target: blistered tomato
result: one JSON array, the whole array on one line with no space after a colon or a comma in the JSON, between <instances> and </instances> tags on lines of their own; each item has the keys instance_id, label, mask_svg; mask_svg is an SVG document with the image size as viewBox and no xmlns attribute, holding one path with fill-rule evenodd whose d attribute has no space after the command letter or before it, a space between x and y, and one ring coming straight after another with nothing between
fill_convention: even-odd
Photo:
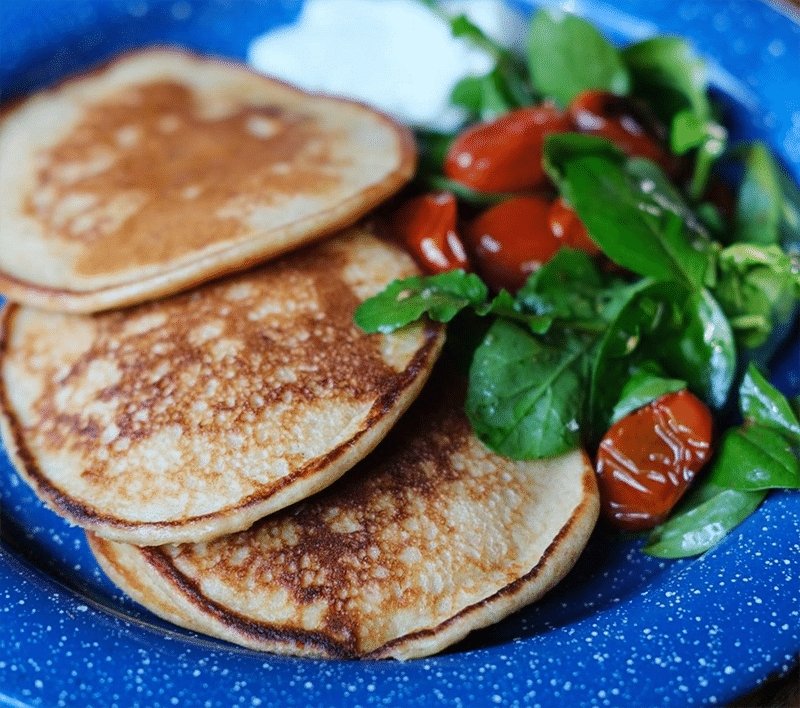
<instances>
[{"instance_id":1,"label":"blistered tomato","mask_svg":"<svg viewBox=\"0 0 800 708\"><path fill-rule=\"evenodd\" d=\"M622 529L633 531L648 529L663 521L686 490L693 478L710 456L712 436L712 419L709 409L689 391L683 391L666 395L621 419L610 428L599 447L596 466L603 513L615 525Z\"/></svg>"},{"instance_id":2,"label":"blistered tomato","mask_svg":"<svg viewBox=\"0 0 800 708\"><path fill-rule=\"evenodd\" d=\"M491 122L476 125L461 133L452 143L445 160L444 171L447 176L475 190L487 192L509 192L540 188L548 183L541 164L543 140L547 134L570 131L571 127L569 119L551 104L515 110Z\"/></svg>"},{"instance_id":3,"label":"blistered tomato","mask_svg":"<svg viewBox=\"0 0 800 708\"><path fill-rule=\"evenodd\" d=\"M469 270L470 264L462 242L456 231L457 217L457 200L450 192L439 192L422 195L409 200L393 213L391 228L423 269L432 274L440 273L459 268Z\"/></svg>"},{"instance_id":4,"label":"blistered tomato","mask_svg":"<svg viewBox=\"0 0 800 708\"><path fill-rule=\"evenodd\" d=\"M503 202L483 212L466 228L464 233L467 243L475 257L477 269L486 282L495 290L505 288L513 292L523 285L529 274L552 257L564 243L554 236L549 225L550 203L541 197L516 197Z\"/></svg>"},{"instance_id":5,"label":"blistered tomato","mask_svg":"<svg viewBox=\"0 0 800 708\"><path fill-rule=\"evenodd\" d=\"M576 213L562 198L558 198L552 204L548 218L550 228L555 237L562 240L564 245L584 251L592 256L599 255L602 251L590 237L588 232Z\"/></svg>"},{"instance_id":6,"label":"blistered tomato","mask_svg":"<svg viewBox=\"0 0 800 708\"><path fill-rule=\"evenodd\" d=\"M629 99L599 90L591 90L580 93L569 106L568 113L576 129L583 133L601 136L611 140L628 155L648 158L658 163L670 174L674 173L678 166L676 160L669 153L664 145L660 126L635 103Z\"/></svg>"}]
</instances>

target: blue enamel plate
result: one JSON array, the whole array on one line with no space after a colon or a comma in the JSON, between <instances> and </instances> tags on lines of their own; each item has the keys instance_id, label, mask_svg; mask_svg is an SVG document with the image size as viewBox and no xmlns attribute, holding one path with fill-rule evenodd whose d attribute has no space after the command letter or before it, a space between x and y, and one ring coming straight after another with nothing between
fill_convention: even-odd
<instances>
[{"instance_id":1,"label":"blue enamel plate","mask_svg":"<svg viewBox=\"0 0 800 708\"><path fill-rule=\"evenodd\" d=\"M406 704L433 705L634 705L724 703L793 668L800 645L800 493L773 493L756 513L712 551L699 559L663 562L640 553L641 541L606 537L598 532L568 578L539 603L469 638L443 655L404 663L301 660L256 653L170 626L122 596L98 570L81 533L44 508L0 453L1 532L0 579L0 699L12 705L238 705L253 706ZM292 21L299 11L300 0L66 0L31 4L23 0L0 2L0 87L5 101L130 47L167 42L243 59L249 41L269 27ZM714 84L723 101L734 137L767 139L795 179L800 181L800 26L789 10L752 0L698 2L694 0L566 0L557 4L592 20L617 41L629 41L657 33L684 34L711 63ZM800 335L796 330L775 363L776 383L788 393L800 393Z\"/></svg>"}]
</instances>

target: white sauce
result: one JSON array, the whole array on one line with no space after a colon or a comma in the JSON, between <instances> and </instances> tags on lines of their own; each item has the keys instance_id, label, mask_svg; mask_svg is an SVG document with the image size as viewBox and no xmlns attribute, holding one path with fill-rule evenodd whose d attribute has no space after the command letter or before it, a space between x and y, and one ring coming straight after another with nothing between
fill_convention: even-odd
<instances>
[{"instance_id":1,"label":"white sauce","mask_svg":"<svg viewBox=\"0 0 800 708\"><path fill-rule=\"evenodd\" d=\"M461 111L449 105L449 95L456 82L466 75L487 73L492 67L492 58L467 41L454 39L446 22L417 0L307 0L298 22L291 26L279 28L255 39L249 47L248 60L254 68L309 90L348 97L371 105L410 125L445 130L456 128L465 119ZM441 4L441 9L451 15L465 13L490 36L504 45L519 48L524 44L526 25L524 18L498 0L450 0Z\"/></svg>"}]
</instances>

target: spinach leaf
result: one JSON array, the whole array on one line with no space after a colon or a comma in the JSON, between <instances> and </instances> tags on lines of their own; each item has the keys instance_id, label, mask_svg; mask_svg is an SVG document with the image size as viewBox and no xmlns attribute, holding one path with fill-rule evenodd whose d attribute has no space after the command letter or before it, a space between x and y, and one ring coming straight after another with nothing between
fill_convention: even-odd
<instances>
[{"instance_id":1,"label":"spinach leaf","mask_svg":"<svg viewBox=\"0 0 800 708\"><path fill-rule=\"evenodd\" d=\"M779 239L779 232L784 206L783 193L781 187L780 169L766 146L759 142L754 142L744 151L744 175L739 191L734 221L734 236L736 241L763 245L776 244Z\"/></svg>"},{"instance_id":2,"label":"spinach leaf","mask_svg":"<svg viewBox=\"0 0 800 708\"><path fill-rule=\"evenodd\" d=\"M705 191L714 163L722 156L727 146L727 131L716 121L702 117L692 111L684 110L675 115L672 124L670 140L672 151L676 154L684 154L690 150L697 148L693 175L688 189L689 195L694 201L699 200Z\"/></svg>"},{"instance_id":3,"label":"spinach leaf","mask_svg":"<svg viewBox=\"0 0 800 708\"><path fill-rule=\"evenodd\" d=\"M630 82L628 72L616 48L590 23L573 15L539 10L532 19L528 39L528 69L534 88L544 95L553 99L562 106L569 104L576 95L588 89L603 89L622 96L629 92Z\"/></svg>"},{"instance_id":4,"label":"spinach leaf","mask_svg":"<svg viewBox=\"0 0 800 708\"><path fill-rule=\"evenodd\" d=\"M606 158L620 164L624 163L625 155L622 150L609 140L602 137L571 132L546 135L543 146L542 163L545 171L550 178L562 191L565 185L564 178L564 171L566 163L576 158L592 155Z\"/></svg>"},{"instance_id":5,"label":"spinach leaf","mask_svg":"<svg viewBox=\"0 0 800 708\"><path fill-rule=\"evenodd\" d=\"M718 306L705 290L694 291L687 284L644 280L629 287L626 298L598 345L592 368L589 397L589 440L596 443L608 429L615 406L621 399L623 386L643 361L655 361L673 377L686 381L691 389L714 407L720 407L726 400L735 371L736 355L731 331Z\"/></svg>"},{"instance_id":6,"label":"spinach leaf","mask_svg":"<svg viewBox=\"0 0 800 708\"><path fill-rule=\"evenodd\" d=\"M779 488L790 489L800 488L800 462L790 443L781 433L770 427L758 424L750 424L731 429L724 437L708 480L719 486L744 491L766 490Z\"/></svg>"},{"instance_id":7,"label":"spinach leaf","mask_svg":"<svg viewBox=\"0 0 800 708\"><path fill-rule=\"evenodd\" d=\"M520 310L533 315L545 316L558 320L561 326L591 332L604 332L607 319L605 315L610 303L627 286L601 273L593 260L583 251L561 248L554 257L531 275L516 296L517 305Z\"/></svg>"},{"instance_id":8,"label":"spinach leaf","mask_svg":"<svg viewBox=\"0 0 800 708\"><path fill-rule=\"evenodd\" d=\"M354 318L355 323L367 333L388 333L419 319L426 314L435 321L448 322L459 312L469 306L478 306L484 304L488 297L488 288L478 276L466 273L462 270L456 270L433 276L416 276L393 282L380 293L364 301L357 309Z\"/></svg>"},{"instance_id":9,"label":"spinach leaf","mask_svg":"<svg viewBox=\"0 0 800 708\"><path fill-rule=\"evenodd\" d=\"M519 107L534 104L535 96L527 79L525 63L508 49L497 43L487 35L465 15L461 14L449 19L453 37L466 39L495 58L495 67L484 76L472 76L466 77L456 84L451 95L451 102L465 108L473 119L488 120Z\"/></svg>"},{"instance_id":10,"label":"spinach leaf","mask_svg":"<svg viewBox=\"0 0 800 708\"><path fill-rule=\"evenodd\" d=\"M646 160L632 159L623 165L596 155L588 155L565 162L562 193L573 206L593 239L611 259L620 265L644 276L687 283L696 288L702 287L712 269L714 254L713 246L696 221L689 221L691 212L656 165Z\"/></svg>"},{"instance_id":11,"label":"spinach leaf","mask_svg":"<svg viewBox=\"0 0 800 708\"><path fill-rule=\"evenodd\" d=\"M666 320L661 330L662 339L649 342L662 365L672 374L687 381L690 388L714 408L720 408L726 403L736 371L736 349L732 330L720 306L709 292L704 289L689 293L682 302L680 310L673 310L673 319Z\"/></svg>"},{"instance_id":12,"label":"spinach leaf","mask_svg":"<svg viewBox=\"0 0 800 708\"><path fill-rule=\"evenodd\" d=\"M671 125L674 115L683 110L689 110L701 119L710 117L711 111L707 96L707 74L705 64L694 52L691 46L682 38L670 36L659 36L630 45L622 53L622 57L630 73L632 82L632 93L646 101L666 125Z\"/></svg>"},{"instance_id":13,"label":"spinach leaf","mask_svg":"<svg viewBox=\"0 0 800 708\"><path fill-rule=\"evenodd\" d=\"M665 377L662 368L654 362L649 362L635 371L622 389L619 400L613 410L610 423L615 423L629 414L667 394L676 392L686 388L687 384L683 380Z\"/></svg>"},{"instance_id":14,"label":"spinach leaf","mask_svg":"<svg viewBox=\"0 0 800 708\"><path fill-rule=\"evenodd\" d=\"M419 180L425 188L435 191L448 191L452 193L461 201L480 207L498 204L514 196L513 194L480 192L472 189L456 181L439 174L419 174Z\"/></svg>"},{"instance_id":15,"label":"spinach leaf","mask_svg":"<svg viewBox=\"0 0 800 708\"><path fill-rule=\"evenodd\" d=\"M470 371L466 410L475 433L486 445L500 454L515 459L533 459L558 455L579 446L581 425L579 419L584 397L588 341L577 337L564 337L551 341L535 337L511 322L500 319L493 324L475 353Z\"/></svg>"},{"instance_id":16,"label":"spinach leaf","mask_svg":"<svg viewBox=\"0 0 800 708\"><path fill-rule=\"evenodd\" d=\"M726 248L719 253L717 282L713 288L713 292L727 316L732 327L738 344L742 347L752 349L764 344L776 328L784 327L790 323L800 301L800 255L787 255L776 245L762 246L747 244L735 244Z\"/></svg>"},{"instance_id":17,"label":"spinach leaf","mask_svg":"<svg viewBox=\"0 0 800 708\"><path fill-rule=\"evenodd\" d=\"M482 76L468 76L461 79L453 88L450 98L451 103L465 108L471 119L486 121L491 120L520 106L507 91L501 73L496 68Z\"/></svg>"},{"instance_id":18,"label":"spinach leaf","mask_svg":"<svg viewBox=\"0 0 800 708\"><path fill-rule=\"evenodd\" d=\"M800 423L787 399L765 379L755 366L750 364L740 387L740 407L742 415L745 419L777 431L800 445Z\"/></svg>"},{"instance_id":19,"label":"spinach leaf","mask_svg":"<svg viewBox=\"0 0 800 708\"><path fill-rule=\"evenodd\" d=\"M690 501L684 505L683 510L674 515L670 519L653 530L643 551L650 555L662 558L684 558L702 554L717 544L734 528L755 511L766 495L764 491L743 491L720 488L707 482L693 494L695 504Z\"/></svg>"}]
</instances>

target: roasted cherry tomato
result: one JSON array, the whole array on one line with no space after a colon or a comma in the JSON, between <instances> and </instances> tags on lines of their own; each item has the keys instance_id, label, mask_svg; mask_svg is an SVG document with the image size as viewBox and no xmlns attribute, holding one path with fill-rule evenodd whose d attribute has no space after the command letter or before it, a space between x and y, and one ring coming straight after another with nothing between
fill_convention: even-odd
<instances>
[{"instance_id":1,"label":"roasted cherry tomato","mask_svg":"<svg viewBox=\"0 0 800 708\"><path fill-rule=\"evenodd\" d=\"M494 121L473 126L456 137L449 149L445 160L444 171L447 176L475 190L486 192L509 192L539 188L548 184L541 163L543 139L547 134L570 131L571 127L569 119L552 105L546 105L523 108L511 112Z\"/></svg>"},{"instance_id":2,"label":"roasted cherry tomato","mask_svg":"<svg viewBox=\"0 0 800 708\"><path fill-rule=\"evenodd\" d=\"M599 447L596 467L604 515L615 525L623 529L634 531L648 529L663 521L710 456L712 436L712 419L709 409L690 392L685 390L666 395L621 419L610 428Z\"/></svg>"},{"instance_id":3,"label":"roasted cherry tomato","mask_svg":"<svg viewBox=\"0 0 800 708\"><path fill-rule=\"evenodd\" d=\"M465 239L475 257L477 269L486 282L495 290L505 288L513 292L523 285L529 274L552 257L564 243L555 237L549 227L550 202L540 197L516 197L505 201L483 212L464 230Z\"/></svg>"},{"instance_id":4,"label":"roasted cherry tomato","mask_svg":"<svg viewBox=\"0 0 800 708\"><path fill-rule=\"evenodd\" d=\"M568 113L576 129L583 133L601 136L612 141L628 155L648 158L660 164L668 174L674 174L678 168L677 161L668 151L664 143L663 128L638 104L629 99L599 90L588 90L578 95L569 106Z\"/></svg>"},{"instance_id":5,"label":"roasted cherry tomato","mask_svg":"<svg viewBox=\"0 0 800 708\"><path fill-rule=\"evenodd\" d=\"M556 238L562 239L563 245L584 251L592 256L599 255L602 251L590 237L588 232L576 213L563 198L557 198L551 206L548 218L551 231Z\"/></svg>"},{"instance_id":6,"label":"roasted cherry tomato","mask_svg":"<svg viewBox=\"0 0 800 708\"><path fill-rule=\"evenodd\" d=\"M470 270L470 265L465 249L456 231L457 211L457 204L455 196L447 191L422 195L409 200L392 214L392 229L424 270L432 274L440 273L459 268Z\"/></svg>"}]
</instances>

